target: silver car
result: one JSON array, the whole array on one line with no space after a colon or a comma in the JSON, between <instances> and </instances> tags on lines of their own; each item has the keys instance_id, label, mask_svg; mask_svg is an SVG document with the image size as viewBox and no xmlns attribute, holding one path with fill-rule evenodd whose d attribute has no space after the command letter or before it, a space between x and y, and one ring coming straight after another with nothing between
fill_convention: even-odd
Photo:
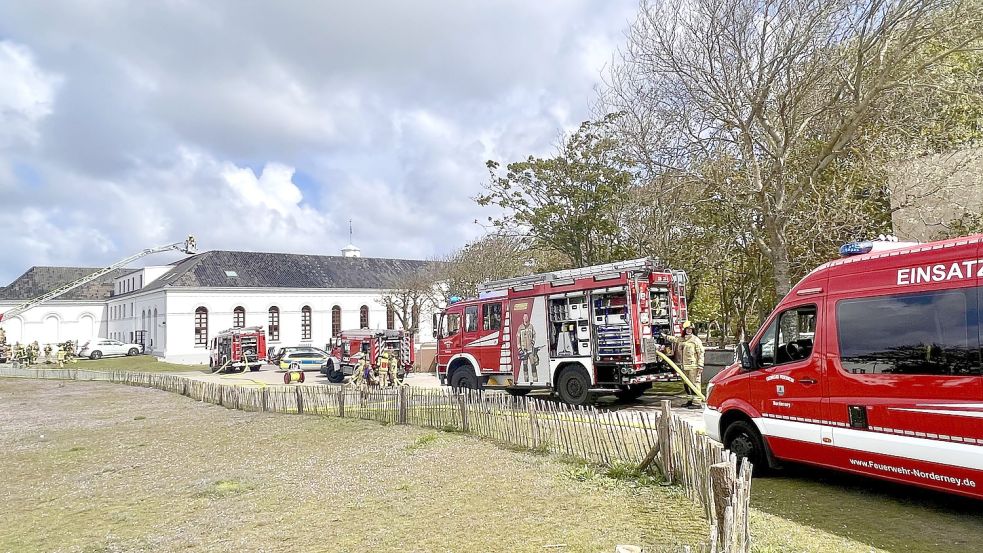
<instances>
[{"instance_id":1,"label":"silver car","mask_svg":"<svg viewBox=\"0 0 983 553\"><path fill-rule=\"evenodd\" d=\"M87 357L94 360L104 357L117 356L131 356L140 354L142 351L142 346L138 344L128 343L123 343L119 341L110 339L93 339L82 345L78 353L79 357Z\"/></svg>"}]
</instances>

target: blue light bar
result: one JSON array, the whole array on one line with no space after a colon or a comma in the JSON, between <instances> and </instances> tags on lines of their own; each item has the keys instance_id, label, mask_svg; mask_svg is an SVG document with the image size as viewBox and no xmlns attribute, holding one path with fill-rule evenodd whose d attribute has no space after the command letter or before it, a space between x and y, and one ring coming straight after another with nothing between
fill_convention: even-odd
<instances>
[{"instance_id":1,"label":"blue light bar","mask_svg":"<svg viewBox=\"0 0 983 553\"><path fill-rule=\"evenodd\" d=\"M839 248L839 252L842 257L845 257L864 254L871 252L874 246L873 241L861 241L859 242L853 242L845 244Z\"/></svg>"},{"instance_id":2,"label":"blue light bar","mask_svg":"<svg viewBox=\"0 0 983 553\"><path fill-rule=\"evenodd\" d=\"M449 303L452 304L462 301L462 298L457 296L451 296L449 299Z\"/></svg>"}]
</instances>

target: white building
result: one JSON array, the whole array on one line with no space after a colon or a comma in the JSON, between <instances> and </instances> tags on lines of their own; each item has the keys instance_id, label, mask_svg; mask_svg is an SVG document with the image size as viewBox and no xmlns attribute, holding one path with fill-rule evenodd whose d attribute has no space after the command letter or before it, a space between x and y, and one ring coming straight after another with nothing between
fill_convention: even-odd
<instances>
[{"instance_id":1,"label":"white building","mask_svg":"<svg viewBox=\"0 0 983 553\"><path fill-rule=\"evenodd\" d=\"M422 261L361 257L356 247L348 246L342 256L328 256L229 251L208 251L169 265L122 270L0 323L7 333L8 342L26 343L35 340L45 343L103 337L144 344L147 352L177 363L208 363L208 339L219 331L236 326L262 326L267 332L268 346L311 345L322 348L334 334L345 328L399 328L399 321L381 302L383 294L397 283L400 276L420 269L427 263ZM96 269L34 267L0 292L0 312ZM420 313L420 336L427 342L431 336L431 312Z\"/></svg>"}]
</instances>

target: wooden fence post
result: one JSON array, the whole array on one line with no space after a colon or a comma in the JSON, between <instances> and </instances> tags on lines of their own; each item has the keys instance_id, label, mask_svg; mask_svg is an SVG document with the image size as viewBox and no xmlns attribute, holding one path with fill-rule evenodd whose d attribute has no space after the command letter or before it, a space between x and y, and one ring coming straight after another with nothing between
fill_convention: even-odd
<instances>
[{"instance_id":1,"label":"wooden fence post","mask_svg":"<svg viewBox=\"0 0 983 553\"><path fill-rule=\"evenodd\" d=\"M464 433L469 431L469 424L467 414L465 397L463 393L458 393L457 396L458 401L460 410L461 424L461 429Z\"/></svg>"},{"instance_id":2,"label":"wooden fence post","mask_svg":"<svg viewBox=\"0 0 983 553\"><path fill-rule=\"evenodd\" d=\"M720 551L731 551L730 545L733 538L733 508L731 501L735 488L736 477L733 465L727 461L711 465L709 469L709 475L710 503L712 507L712 518L711 523L715 525L717 538Z\"/></svg>"},{"instance_id":3,"label":"wooden fence post","mask_svg":"<svg viewBox=\"0 0 983 553\"><path fill-rule=\"evenodd\" d=\"M268 410L268 401L269 389L264 386L261 391L261 408L264 413Z\"/></svg>"},{"instance_id":4,"label":"wooden fence post","mask_svg":"<svg viewBox=\"0 0 983 553\"><path fill-rule=\"evenodd\" d=\"M398 388L399 394L399 399L398 418L397 420L398 424L407 424L408 406L407 404L409 395L408 392L408 386L403 385Z\"/></svg>"},{"instance_id":5,"label":"wooden fence post","mask_svg":"<svg viewBox=\"0 0 983 553\"><path fill-rule=\"evenodd\" d=\"M672 421L671 402L667 400L660 401L661 411L658 423L657 436L657 441L661 444L659 447L659 453L661 457L661 465L663 468L666 481L670 483L675 483L675 467L673 461L672 428Z\"/></svg>"},{"instance_id":6,"label":"wooden fence post","mask_svg":"<svg viewBox=\"0 0 983 553\"><path fill-rule=\"evenodd\" d=\"M338 402L338 408L339 412L338 416L341 418L345 418L345 400L346 396L345 391L345 386L343 385L339 388L338 395L339 395Z\"/></svg>"},{"instance_id":7,"label":"wooden fence post","mask_svg":"<svg viewBox=\"0 0 983 553\"><path fill-rule=\"evenodd\" d=\"M304 414L304 409L302 389L299 385L295 389L297 412L299 414Z\"/></svg>"},{"instance_id":8,"label":"wooden fence post","mask_svg":"<svg viewBox=\"0 0 983 553\"><path fill-rule=\"evenodd\" d=\"M540 439L540 431L535 404L535 400L528 400L526 401L530 424L532 445L533 449L537 449L541 446Z\"/></svg>"}]
</instances>

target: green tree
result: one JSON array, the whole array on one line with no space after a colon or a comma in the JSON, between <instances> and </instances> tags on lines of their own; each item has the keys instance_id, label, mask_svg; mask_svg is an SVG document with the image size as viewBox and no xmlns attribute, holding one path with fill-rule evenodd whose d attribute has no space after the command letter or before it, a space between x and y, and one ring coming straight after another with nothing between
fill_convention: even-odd
<instances>
[{"instance_id":1,"label":"green tree","mask_svg":"<svg viewBox=\"0 0 983 553\"><path fill-rule=\"evenodd\" d=\"M505 211L502 217L489 217L490 223L502 232L526 234L537 244L565 256L576 267L622 259L631 253L632 247L625 242L620 223L633 183L632 165L624 159L621 150L609 130L616 116L611 115L597 122L586 122L563 142L556 156L549 158L530 157L523 161L509 163L503 172L498 161L488 161L489 180L484 193L475 199L483 206L495 205Z\"/></svg>"}]
</instances>

